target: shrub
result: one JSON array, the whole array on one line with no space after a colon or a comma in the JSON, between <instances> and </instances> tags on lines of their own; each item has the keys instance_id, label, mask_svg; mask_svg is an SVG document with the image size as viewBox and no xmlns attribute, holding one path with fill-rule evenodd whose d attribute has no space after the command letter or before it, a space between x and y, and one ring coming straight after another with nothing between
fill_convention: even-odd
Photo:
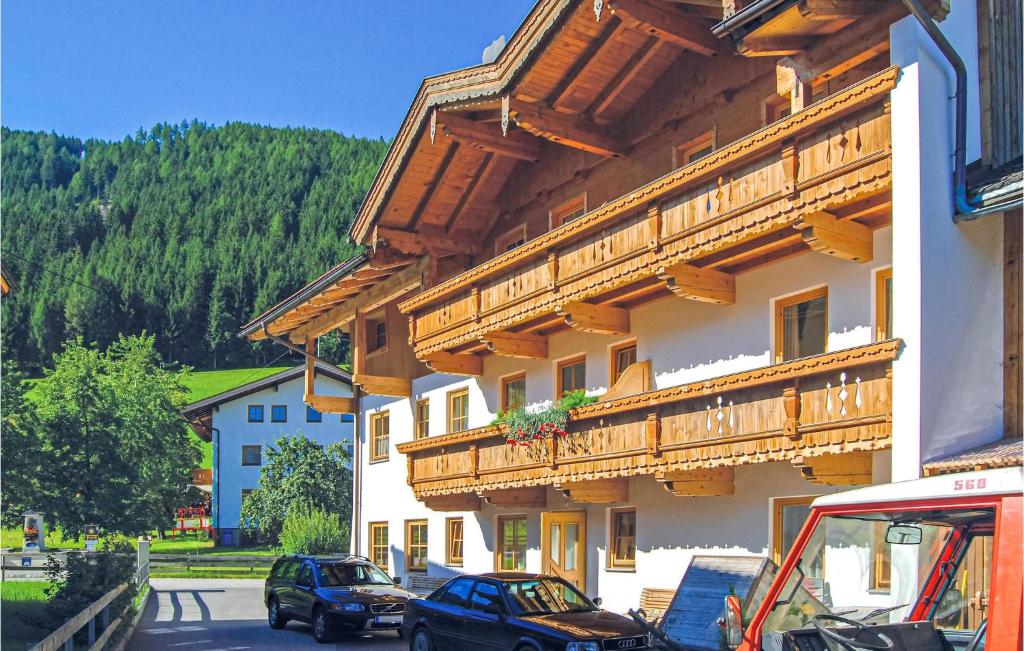
<instances>
[{"instance_id":1,"label":"shrub","mask_svg":"<svg viewBox=\"0 0 1024 651\"><path fill-rule=\"evenodd\" d=\"M507 426L507 442L511 445L527 446L534 441L557 436L562 437L567 436L567 429L571 410L583 406L596 402L597 398L587 395L583 389L566 393L559 402L541 411L531 412L522 407L510 412L501 412L494 423Z\"/></svg>"},{"instance_id":2,"label":"shrub","mask_svg":"<svg viewBox=\"0 0 1024 651\"><path fill-rule=\"evenodd\" d=\"M342 553L348 549L349 541L348 523L342 523L338 514L328 513L321 509L308 504L301 504L290 509L284 521L280 536L280 542L283 553L315 555Z\"/></svg>"}]
</instances>

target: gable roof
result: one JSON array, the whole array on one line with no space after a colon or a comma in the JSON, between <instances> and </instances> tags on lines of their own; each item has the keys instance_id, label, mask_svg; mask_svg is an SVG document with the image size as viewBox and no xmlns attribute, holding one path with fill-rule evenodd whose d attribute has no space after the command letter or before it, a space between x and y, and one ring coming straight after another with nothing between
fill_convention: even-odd
<instances>
[{"instance_id":1,"label":"gable roof","mask_svg":"<svg viewBox=\"0 0 1024 651\"><path fill-rule=\"evenodd\" d=\"M212 440L212 412L215 407L304 376L305 365L299 365L294 367L246 384L222 392L187 405L181 411L183 418L203 440ZM350 373L338 370L318 361L315 365L316 373L351 386L352 378Z\"/></svg>"}]
</instances>

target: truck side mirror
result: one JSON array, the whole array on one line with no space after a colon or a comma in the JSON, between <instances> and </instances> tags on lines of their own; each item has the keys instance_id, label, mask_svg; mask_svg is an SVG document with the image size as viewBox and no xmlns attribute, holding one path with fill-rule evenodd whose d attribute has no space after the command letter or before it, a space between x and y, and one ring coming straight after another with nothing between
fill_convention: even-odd
<instances>
[{"instance_id":1,"label":"truck side mirror","mask_svg":"<svg viewBox=\"0 0 1024 651\"><path fill-rule=\"evenodd\" d=\"M922 541L922 532L921 528L915 525L906 525L890 524L886 532L886 542L891 544L910 545L919 545Z\"/></svg>"},{"instance_id":2,"label":"truck side mirror","mask_svg":"<svg viewBox=\"0 0 1024 651\"><path fill-rule=\"evenodd\" d=\"M739 597L735 595L730 595L725 598L725 616L718 623L723 633L725 644L730 649L737 649L743 640L742 619L742 611Z\"/></svg>"},{"instance_id":3,"label":"truck side mirror","mask_svg":"<svg viewBox=\"0 0 1024 651\"><path fill-rule=\"evenodd\" d=\"M402 579L402 577L398 576L393 577L393 579L394 585L401 585Z\"/></svg>"}]
</instances>

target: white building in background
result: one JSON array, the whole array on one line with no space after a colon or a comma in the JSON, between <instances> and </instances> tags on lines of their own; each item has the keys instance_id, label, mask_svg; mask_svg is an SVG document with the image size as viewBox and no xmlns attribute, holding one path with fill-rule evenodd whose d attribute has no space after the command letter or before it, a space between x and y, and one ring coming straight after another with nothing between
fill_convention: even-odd
<instances>
[{"instance_id":1,"label":"white building in background","mask_svg":"<svg viewBox=\"0 0 1024 651\"><path fill-rule=\"evenodd\" d=\"M243 495L259 485L261 467L266 460L267 451L279 437L301 434L322 445L341 443L353 458L354 415L320 413L304 403L304 366L298 366L190 404L183 411L183 415L197 433L213 444L212 491L212 521L219 545L235 546L240 544L240 512ZM326 396L348 397L352 395L350 375L324 365L316 365L317 389Z\"/></svg>"},{"instance_id":2,"label":"white building in background","mask_svg":"<svg viewBox=\"0 0 1024 651\"><path fill-rule=\"evenodd\" d=\"M817 13L825 4L801 0L725 2L731 12L712 20L707 3L621 0L611 3L540 1L493 63L425 79L350 232L370 253L343 263L244 327L242 334L260 340L266 332L301 346L338 327L351 335L355 399L338 407L358 414L353 548L396 574L448 575L508 570L557 573L619 612L637 606L643 588L674 589L694 554L782 557L794 541L813 496L955 468L1021 462L1021 180L1019 135L1002 130L1021 98L997 84L994 23L973 0L925 3L967 66L966 161L972 165L970 196L987 209L967 215L954 207L951 179L954 125L951 69L921 25L898 0ZM542 409L575 388L600 399L573 412L568 435L511 446L493 418L510 408ZM831 566L850 571L843 586L882 606L896 599L889 545L875 539Z\"/></svg>"}]
</instances>

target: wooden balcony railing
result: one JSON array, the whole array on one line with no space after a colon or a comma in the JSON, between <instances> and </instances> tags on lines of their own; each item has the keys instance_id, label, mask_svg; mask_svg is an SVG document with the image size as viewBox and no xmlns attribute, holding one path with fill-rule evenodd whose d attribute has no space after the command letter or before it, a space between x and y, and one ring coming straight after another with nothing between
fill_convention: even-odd
<instances>
[{"instance_id":1,"label":"wooden balcony railing","mask_svg":"<svg viewBox=\"0 0 1024 651\"><path fill-rule=\"evenodd\" d=\"M568 304L622 296L629 291L672 281L663 272L668 265L695 262L726 250L756 247L774 233L793 229L803 218L881 195L891 186L891 141L887 94L895 85L898 70L889 68L594 210L581 217L404 301L400 309L410 317L410 338L418 358L427 359L432 353L469 351L493 332L516 330L555 316Z\"/></svg>"},{"instance_id":2,"label":"wooden balcony railing","mask_svg":"<svg viewBox=\"0 0 1024 651\"><path fill-rule=\"evenodd\" d=\"M576 409L571 414L569 437L541 440L529 446L508 446L500 426L493 426L399 444L397 449L408 456L408 481L418 499L442 503L462 493L468 497L529 487L580 485L584 482L649 475L671 486L710 469L773 461L791 461L810 479L834 484L870 482L870 451L891 445L891 363L899 351L899 339L869 345L820 355L699 382L622 397ZM856 460L854 471L836 463L838 456ZM465 509L468 502L455 500Z\"/></svg>"}]
</instances>

